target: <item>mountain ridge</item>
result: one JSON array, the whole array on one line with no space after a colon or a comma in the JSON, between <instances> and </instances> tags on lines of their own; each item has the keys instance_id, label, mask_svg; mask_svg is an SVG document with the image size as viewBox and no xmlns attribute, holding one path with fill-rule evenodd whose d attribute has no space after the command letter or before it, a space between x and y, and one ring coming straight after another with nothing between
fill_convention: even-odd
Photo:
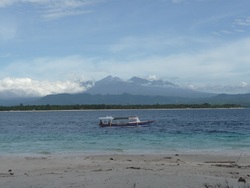
<instances>
[{"instance_id":1,"label":"mountain ridge","mask_svg":"<svg viewBox=\"0 0 250 188\"><path fill-rule=\"evenodd\" d=\"M139 95L160 96L177 97L198 98L196 97L203 98L208 97L215 96L215 94L208 93L197 91L191 89L185 88L183 88L168 81L158 80L150 80L144 79L137 77L133 77L130 79L126 81L124 81L119 78L110 75L106 77L96 82L95 82L94 86L86 90L85 93L88 93L93 95L97 94L101 94L106 95L106 94L115 95L120 95L124 93L128 93L134 95Z\"/></svg>"}]
</instances>

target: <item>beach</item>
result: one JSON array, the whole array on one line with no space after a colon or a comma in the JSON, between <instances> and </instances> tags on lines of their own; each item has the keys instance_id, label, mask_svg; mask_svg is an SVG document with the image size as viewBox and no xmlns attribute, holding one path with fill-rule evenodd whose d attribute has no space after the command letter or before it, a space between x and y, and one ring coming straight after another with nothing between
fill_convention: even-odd
<instances>
[{"instance_id":1,"label":"beach","mask_svg":"<svg viewBox=\"0 0 250 188\"><path fill-rule=\"evenodd\" d=\"M229 188L250 187L250 132L249 125L250 119L250 109L213 109L193 110L187 109L185 110L136 110L132 112L146 120L157 120L152 125L144 127L112 127L102 128L98 126L98 118L110 114L110 111L60 111L4 113L0 113L0 188L106 188L198 188L202 187L209 188ZM114 117L123 117L127 114L131 114L130 110L111 111Z\"/></svg>"},{"instance_id":2,"label":"beach","mask_svg":"<svg viewBox=\"0 0 250 188\"><path fill-rule=\"evenodd\" d=\"M19 155L9 156L5 155L0 157L0 187L7 188L47 187L52 188L58 188L79 187L94 188L98 187L107 188L115 187L124 188L133 187L140 188L158 188L175 187L179 188L194 187L215 187L219 185L228 185L234 187L249 187L250 179L250 156L245 154L239 155L225 155L185 154L150 154L144 155L114 154L106 155L35 155L31 156ZM238 182L239 179L246 182Z\"/></svg>"}]
</instances>

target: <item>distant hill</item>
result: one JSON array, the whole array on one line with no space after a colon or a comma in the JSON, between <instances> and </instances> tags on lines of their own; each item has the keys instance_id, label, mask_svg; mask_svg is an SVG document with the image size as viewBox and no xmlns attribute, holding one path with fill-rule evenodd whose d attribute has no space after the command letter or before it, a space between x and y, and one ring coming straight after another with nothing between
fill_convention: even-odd
<instances>
[{"instance_id":1,"label":"distant hill","mask_svg":"<svg viewBox=\"0 0 250 188\"><path fill-rule=\"evenodd\" d=\"M44 105L48 104L53 105L60 105L81 104L120 104L124 105L129 104L158 104L156 103L163 104L172 104L187 103L191 100L188 99L177 97L152 96L137 95L133 95L126 93L119 95L104 95L96 94L98 95L93 95L86 93L83 93L79 94L65 94L49 95L38 100L31 104Z\"/></svg>"},{"instance_id":2,"label":"distant hill","mask_svg":"<svg viewBox=\"0 0 250 188\"><path fill-rule=\"evenodd\" d=\"M14 98L4 99L0 99L0 106L13 106L25 104L29 104L40 99L40 97L36 97L31 98Z\"/></svg>"},{"instance_id":3,"label":"distant hill","mask_svg":"<svg viewBox=\"0 0 250 188\"><path fill-rule=\"evenodd\" d=\"M94 95L87 93L82 93L78 94L61 94L49 95L41 98L23 99L2 100L0 100L0 106L4 106L27 105L62 105L85 104L116 104L120 105L141 104L202 104L206 103L223 105L224 104L238 104L246 107L250 107L250 94L239 94L235 95L221 94L211 97L205 98L191 98L179 97L157 96L137 95L127 94L129 93L124 93L120 95L99 95L101 94Z\"/></svg>"},{"instance_id":4,"label":"distant hill","mask_svg":"<svg viewBox=\"0 0 250 188\"><path fill-rule=\"evenodd\" d=\"M29 104L42 105L48 105L46 104L55 105L60 105L83 104L118 104L122 105L139 104L201 104L205 103L214 104L221 104L219 105L228 104L238 104L242 106L250 106L250 94L234 95L228 95L224 94L218 95L214 97L204 98L191 98L177 97L157 96L133 95L126 93L119 95L104 95L96 94L98 95L93 95L86 93L79 94L67 94L49 95Z\"/></svg>"},{"instance_id":5,"label":"distant hill","mask_svg":"<svg viewBox=\"0 0 250 188\"><path fill-rule=\"evenodd\" d=\"M207 99L208 103L215 104L238 104L243 106L247 106L250 107L250 93L246 93L248 94L220 94L213 97Z\"/></svg>"}]
</instances>

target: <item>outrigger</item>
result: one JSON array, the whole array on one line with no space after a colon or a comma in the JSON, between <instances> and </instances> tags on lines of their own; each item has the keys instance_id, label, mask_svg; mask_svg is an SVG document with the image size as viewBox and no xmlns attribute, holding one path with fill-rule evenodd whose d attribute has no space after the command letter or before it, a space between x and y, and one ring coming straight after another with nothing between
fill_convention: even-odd
<instances>
[{"instance_id":1,"label":"outrigger","mask_svg":"<svg viewBox=\"0 0 250 188\"><path fill-rule=\"evenodd\" d=\"M117 117L107 116L105 117L100 117L99 120L100 120L99 125L100 127L117 126L140 126L147 125L153 122L155 122L150 120L146 121L141 121L138 117L138 116L121 117Z\"/></svg>"}]
</instances>

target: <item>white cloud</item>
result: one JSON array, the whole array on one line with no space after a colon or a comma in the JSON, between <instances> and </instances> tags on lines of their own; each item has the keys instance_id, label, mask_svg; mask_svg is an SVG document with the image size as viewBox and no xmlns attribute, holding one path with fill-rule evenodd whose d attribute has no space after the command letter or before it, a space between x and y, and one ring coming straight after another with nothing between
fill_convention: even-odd
<instances>
[{"instance_id":1,"label":"white cloud","mask_svg":"<svg viewBox=\"0 0 250 188\"><path fill-rule=\"evenodd\" d=\"M67 81L57 81L53 82L45 81L39 81L33 80L30 78L5 78L1 80L0 81L0 94L1 98L4 97L30 97L43 96L55 93L74 93L83 92L86 88L83 87L79 82ZM4 96L7 92L8 96Z\"/></svg>"},{"instance_id":2,"label":"white cloud","mask_svg":"<svg viewBox=\"0 0 250 188\"><path fill-rule=\"evenodd\" d=\"M92 10L86 10L87 7L103 1L104 0L1 0L0 3L0 8L1 8L9 6L16 4L27 3L36 4L41 6L40 13L41 13L41 17L46 20L51 20L56 19L67 16L71 16L75 15L84 14L92 12Z\"/></svg>"},{"instance_id":3,"label":"white cloud","mask_svg":"<svg viewBox=\"0 0 250 188\"><path fill-rule=\"evenodd\" d=\"M249 84L243 81L244 82L241 82L240 86L244 88L249 86Z\"/></svg>"},{"instance_id":4,"label":"white cloud","mask_svg":"<svg viewBox=\"0 0 250 188\"><path fill-rule=\"evenodd\" d=\"M250 86L246 82L242 82L242 83L228 85L216 84L200 85L194 85L190 84L186 86L186 87L191 89L205 92L220 93L234 94L245 93L249 93L250 91Z\"/></svg>"},{"instance_id":5,"label":"white cloud","mask_svg":"<svg viewBox=\"0 0 250 188\"><path fill-rule=\"evenodd\" d=\"M82 14L90 13L93 11L91 10L86 10L86 7L94 4L100 1L94 0L58 0L54 3L47 3L45 6L45 10L42 16L42 18L43 18L47 20L51 20L67 16L79 15Z\"/></svg>"},{"instance_id":6,"label":"white cloud","mask_svg":"<svg viewBox=\"0 0 250 188\"><path fill-rule=\"evenodd\" d=\"M132 55L136 53L140 55L158 54L161 53L166 54L164 55L170 54L174 51L176 52L174 53L179 53L178 51L184 52L192 50L199 47L204 46L209 47L214 46L215 42L219 43L215 39L211 37L201 38L197 37L177 36L169 34L169 35L148 36L140 37L133 37L131 36L122 38L116 43L109 45L108 49L110 52L117 53L126 52L126 57L129 57L129 55Z\"/></svg>"},{"instance_id":7,"label":"white cloud","mask_svg":"<svg viewBox=\"0 0 250 188\"><path fill-rule=\"evenodd\" d=\"M148 78L148 80L153 81L161 80L155 75L150 75Z\"/></svg>"},{"instance_id":8,"label":"white cloud","mask_svg":"<svg viewBox=\"0 0 250 188\"><path fill-rule=\"evenodd\" d=\"M85 58L81 56L75 55L76 56L56 57L45 57L37 58L29 60L25 60L15 61L11 63L0 69L1 78L8 77L27 77L38 80L48 80L52 81L59 80L81 80L97 78L98 79L108 74L107 68L113 65L105 61L100 61L94 58Z\"/></svg>"},{"instance_id":9,"label":"white cloud","mask_svg":"<svg viewBox=\"0 0 250 188\"><path fill-rule=\"evenodd\" d=\"M52 20L68 16L69 16L79 15L89 13L92 11L80 11L72 10L74 11L70 10L65 11L61 10L52 10L54 11L45 12L47 13L43 14L42 18L46 20Z\"/></svg>"},{"instance_id":10,"label":"white cloud","mask_svg":"<svg viewBox=\"0 0 250 188\"><path fill-rule=\"evenodd\" d=\"M13 4L13 1L7 0L3 0L1 1L0 2L0 7L5 7Z\"/></svg>"},{"instance_id":11,"label":"white cloud","mask_svg":"<svg viewBox=\"0 0 250 188\"><path fill-rule=\"evenodd\" d=\"M41 4L50 2L52 0L1 0L0 3L0 8L2 7L6 7L11 6L15 4L22 3L37 3Z\"/></svg>"},{"instance_id":12,"label":"white cloud","mask_svg":"<svg viewBox=\"0 0 250 188\"><path fill-rule=\"evenodd\" d=\"M247 16L249 17L238 19L237 18L234 22L235 25L242 26L250 26L250 16Z\"/></svg>"}]
</instances>

